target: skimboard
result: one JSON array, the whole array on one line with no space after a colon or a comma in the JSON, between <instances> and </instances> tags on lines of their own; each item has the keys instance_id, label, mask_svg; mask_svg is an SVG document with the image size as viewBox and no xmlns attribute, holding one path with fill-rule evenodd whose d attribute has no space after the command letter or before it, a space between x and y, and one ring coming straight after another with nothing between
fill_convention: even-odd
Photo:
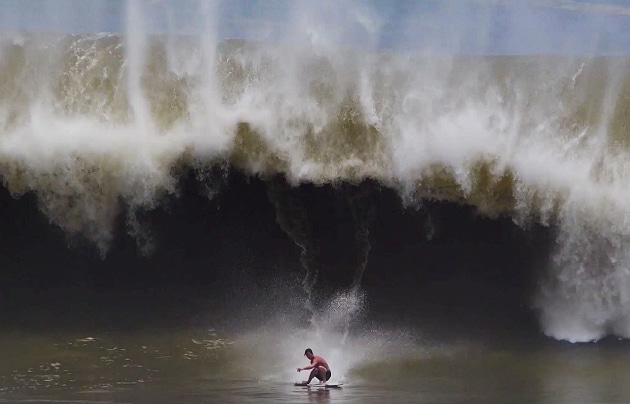
<instances>
[{"instance_id":1,"label":"skimboard","mask_svg":"<svg viewBox=\"0 0 630 404\"><path fill-rule=\"evenodd\" d=\"M316 383L312 384L294 383L294 386L298 386L310 388L320 388L337 389L342 388L340 387L344 385L342 384L334 384L330 383L325 385L318 384Z\"/></svg>"}]
</instances>

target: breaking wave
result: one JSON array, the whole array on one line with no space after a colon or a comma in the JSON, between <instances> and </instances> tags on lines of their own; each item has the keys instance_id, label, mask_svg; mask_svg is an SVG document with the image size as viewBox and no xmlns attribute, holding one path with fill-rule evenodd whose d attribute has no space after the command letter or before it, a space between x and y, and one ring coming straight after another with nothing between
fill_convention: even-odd
<instances>
[{"instance_id":1,"label":"breaking wave","mask_svg":"<svg viewBox=\"0 0 630 404\"><path fill-rule=\"evenodd\" d=\"M630 211L628 130L630 123L630 58L624 57L519 56L455 56L346 48L312 40L302 46L239 40L217 40L211 30L197 36L148 35L142 27L141 15L131 8L128 18L139 21L125 35L109 34L60 35L42 34L4 34L0 39L0 173L4 186L16 197L32 192L47 218L67 233L86 236L105 254L112 240L115 218L126 215L129 232L142 239L142 224L138 212L156 209L166 197L177 196L181 179L191 172L207 186L209 198L219 172L235 170L270 181L280 175L291 185L376 182L397 191L405 204L413 205L429 198L474 206L480 214L490 217L509 216L521 227L536 222L555 228L556 243L535 300L545 334L574 341L598 339L610 333L630 338ZM304 250L308 243L288 224L285 229ZM285 206L276 199L277 210Z\"/></svg>"}]
</instances>

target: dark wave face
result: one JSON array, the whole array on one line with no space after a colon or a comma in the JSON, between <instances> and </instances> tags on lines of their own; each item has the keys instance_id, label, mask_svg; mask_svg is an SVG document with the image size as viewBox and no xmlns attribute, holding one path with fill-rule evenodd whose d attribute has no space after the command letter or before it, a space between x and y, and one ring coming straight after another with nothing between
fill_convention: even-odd
<instances>
[{"instance_id":1,"label":"dark wave face","mask_svg":"<svg viewBox=\"0 0 630 404\"><path fill-rule=\"evenodd\" d=\"M609 335L630 336L628 193L628 127L630 123L630 60L627 56L542 55L496 56L395 49L336 42L323 21L296 18L294 41L220 40L212 23L190 34L153 33L139 6L129 3L123 34L54 34L38 32L2 33L0 37L0 174L4 186L6 262L4 294L17 296L31 287L124 290L126 285L169 290L170 286L223 285L245 265L266 273L300 274L307 313L316 314L318 293L349 290L357 300L364 293L380 308L410 306L402 295L417 293L433 278L450 286L465 301L480 303L472 297L485 290L498 301L510 301L515 309L524 305L539 314L541 331L554 338L585 342ZM431 289L421 300L429 307L446 295ZM356 18L372 28L364 14ZM76 246L67 251L64 238Z\"/></svg>"}]
</instances>

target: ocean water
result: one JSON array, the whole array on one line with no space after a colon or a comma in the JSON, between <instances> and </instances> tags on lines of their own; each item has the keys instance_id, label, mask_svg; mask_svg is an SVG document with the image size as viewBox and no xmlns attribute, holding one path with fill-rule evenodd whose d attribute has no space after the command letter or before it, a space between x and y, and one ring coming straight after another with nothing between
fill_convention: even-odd
<instances>
[{"instance_id":1,"label":"ocean water","mask_svg":"<svg viewBox=\"0 0 630 404\"><path fill-rule=\"evenodd\" d=\"M629 189L630 59L624 49L625 7L618 5L477 5L401 2L394 11L379 2L329 3L190 2L175 10L170 2L96 2L82 20L80 5L67 1L43 7L58 25L42 26L29 2L0 4L0 113L0 402L338 402L573 403L630 401L627 383L630 328L630 193ZM307 376L296 372L307 346L327 359L342 390L309 389L292 385ZM463 25L455 24L467 14L475 17Z\"/></svg>"},{"instance_id":2,"label":"ocean water","mask_svg":"<svg viewBox=\"0 0 630 404\"><path fill-rule=\"evenodd\" d=\"M215 331L170 328L148 332L95 332L91 334L64 332L24 335L3 333L2 347L9 355L3 355L2 402L110 403L149 402L165 403L258 402L387 402L501 403L505 402L552 403L626 403L630 393L626 381L628 354L626 345L617 341L579 346L527 341L509 346L494 339L475 342L461 336L459 341L446 342L414 341L401 337L398 331L362 334L343 346L336 337L308 338L308 330L260 329L239 335L219 336ZM318 346L331 364L334 379L344 383L341 389L304 388L292 385L298 378L294 368L304 363L296 353L306 340Z\"/></svg>"}]
</instances>

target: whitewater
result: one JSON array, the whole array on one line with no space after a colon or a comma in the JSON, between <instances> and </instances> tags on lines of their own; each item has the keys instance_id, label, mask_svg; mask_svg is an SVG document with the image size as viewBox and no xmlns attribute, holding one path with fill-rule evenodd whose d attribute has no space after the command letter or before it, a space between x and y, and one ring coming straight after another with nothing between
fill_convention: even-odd
<instances>
[{"instance_id":1,"label":"whitewater","mask_svg":"<svg viewBox=\"0 0 630 404\"><path fill-rule=\"evenodd\" d=\"M140 4L127 4L127 30L121 34L83 34L3 33L0 43L0 173L5 187L16 197L33 192L40 210L67 234L79 234L93 241L105 256L112 240L114 220L125 214L129 232L143 239L137 212L156 209L165 197L178 194L178 179L191 169L202 179L212 168L229 165L243 172L263 179L282 174L291 185L356 183L371 179L397 191L406 205L437 199L474 206L480 214L491 218L507 216L524 228L534 221L553 228L557 238L534 302L544 333L555 338L577 341L597 340L607 335L630 336L629 230L628 152L629 60L626 56L579 56L527 55L515 56L445 55L430 49L421 52L380 50L373 46L379 33L378 20L369 14L357 19L368 40L361 47L348 46L327 31L329 14L297 6L291 29L295 40L278 43L218 38L213 7L199 7L203 28L197 35L154 34L146 25Z\"/></svg>"}]
</instances>

